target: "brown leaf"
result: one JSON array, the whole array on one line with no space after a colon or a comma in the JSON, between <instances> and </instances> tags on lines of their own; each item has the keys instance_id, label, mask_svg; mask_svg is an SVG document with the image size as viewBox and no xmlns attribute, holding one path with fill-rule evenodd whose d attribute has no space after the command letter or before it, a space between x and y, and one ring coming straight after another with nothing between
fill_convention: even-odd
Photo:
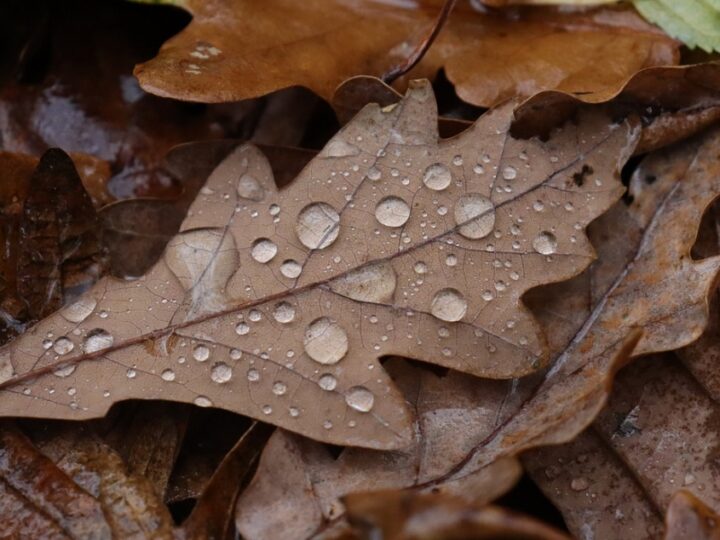
<instances>
[{"instance_id":1,"label":"brown leaf","mask_svg":"<svg viewBox=\"0 0 720 540\"><path fill-rule=\"evenodd\" d=\"M411 7L369 1L350 3L327 0L298 3L286 0L258 3L245 0L217 0L210 2L188 0L182 5L194 15L190 25L164 45L156 58L136 67L135 73L145 90L163 96L202 102L234 101L267 94L277 89L301 85L329 100L337 86L349 77L364 74L381 76L406 60L433 25L442 2L427 2ZM589 101L602 101L615 93L628 77L644 67L676 63L678 44L644 21L631 9L602 9L573 13L550 8L509 10L483 13L473 9L469 2L459 2L433 46L411 76L433 76L442 66L462 99L475 105L491 106L514 96L528 96L545 89L557 89L579 95Z\"/></svg>"},{"instance_id":2,"label":"brown leaf","mask_svg":"<svg viewBox=\"0 0 720 540\"><path fill-rule=\"evenodd\" d=\"M686 491L680 491L672 498L666 517L666 529L665 540L678 540L692 538L698 540L715 540L720 538L718 527L720 516L709 508L695 496Z\"/></svg>"},{"instance_id":3,"label":"brown leaf","mask_svg":"<svg viewBox=\"0 0 720 540\"><path fill-rule=\"evenodd\" d=\"M584 297L597 298L607 283L626 272L627 260L632 262L631 269L615 290L626 291L628 299L639 293L630 303L608 298L606 304L624 308L609 322L618 327L638 319L639 313L650 308L651 317L642 321L645 333L635 354L676 349L693 341L702 331L707 319L707 295L714 285L718 257L695 261L690 256L701 214L720 190L715 155L720 133L714 130L705 135L674 147L672 151L652 154L636 172L630 187L635 201L627 211L615 213L614 223L607 223L613 213L599 221L596 232L606 237L599 251L608 254L605 267L598 265L592 271ZM574 464L570 474L583 478L581 485L589 487L588 497L594 493L592 486L604 486L603 501L575 497L572 503L561 507L568 514L568 523L575 532L622 525L613 523L615 507L632 501L628 519L641 518L639 529L646 528L648 536L656 536L660 518L675 490L683 485L716 504L720 497L714 487L715 467L711 449L717 446L714 422L718 408L692 377L675 362L651 357L630 368L621 375L607 408L593 425L593 430L604 442L604 452L617 453L620 459L609 456L600 457L606 468ZM537 454L529 454L526 460L536 481L550 497L567 501L572 482L565 478L563 489L540 471L557 456L574 453L578 443L572 443L566 448L548 448ZM571 325L572 317L555 317L549 312L545 322L558 327ZM627 480L607 483L607 479L628 476ZM626 235L625 242L617 242L619 231ZM597 517L588 519L587 505ZM669 268L672 274L658 272L658 268ZM636 483L635 489L625 489L624 485Z\"/></svg>"},{"instance_id":4,"label":"brown leaf","mask_svg":"<svg viewBox=\"0 0 720 540\"><path fill-rule=\"evenodd\" d=\"M239 147L214 170L160 263L134 284L105 279L82 299L77 317L64 312L48 318L0 353L12 375L3 384L3 414L84 418L102 415L113 401L135 397L168 399L233 410L327 442L381 448L399 447L410 443L410 418L402 399L377 361L382 355L401 354L485 377L510 378L532 372L543 363L543 338L519 297L530 287L574 276L592 260L592 249L582 233L584 226L618 198L617 168L631 152L636 133L627 123L614 124L593 113L546 140L519 140L506 136L513 112L510 105L491 111L460 137L438 143L435 104L429 84L418 83L401 104L387 111L371 106L338 133L287 189L277 193L267 162L253 147ZM44 397L42 388L63 376L80 390L75 396ZM574 177L588 169L599 176L580 183ZM50 350L41 348L50 331L56 340Z\"/></svg>"}]
</instances>

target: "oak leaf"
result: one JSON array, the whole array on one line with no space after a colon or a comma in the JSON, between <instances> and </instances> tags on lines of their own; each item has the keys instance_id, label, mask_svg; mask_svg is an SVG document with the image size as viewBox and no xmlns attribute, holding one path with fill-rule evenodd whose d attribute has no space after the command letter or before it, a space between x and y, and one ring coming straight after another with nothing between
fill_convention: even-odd
<instances>
[{"instance_id":1,"label":"oak leaf","mask_svg":"<svg viewBox=\"0 0 720 540\"><path fill-rule=\"evenodd\" d=\"M638 133L627 122L611 123L601 114L589 113L545 140L508 137L512 104L488 112L465 134L438 142L435 103L428 83L417 83L400 104L387 110L371 105L342 129L289 187L278 193L267 162L253 146L238 147L214 170L162 258L145 276L131 283L106 278L75 304L48 318L0 352L5 379L1 390L2 414L80 419L102 415L114 401L131 398L165 399L226 408L327 442L381 448L399 447L410 443L410 416L402 398L377 360L396 353L488 378L512 378L532 372L544 362L544 339L520 298L528 288L574 276L592 261L593 251L582 229L619 197L618 169L631 152ZM73 387L77 392L53 391Z\"/></svg>"},{"instance_id":2,"label":"oak leaf","mask_svg":"<svg viewBox=\"0 0 720 540\"><path fill-rule=\"evenodd\" d=\"M136 67L135 73L144 89L157 95L201 102L233 101L263 95L288 86L305 86L329 101L336 87L349 77L364 74L381 76L406 60L433 25L441 3L427 2L410 6L366 1L353 3L323 0L301 3L283 0L259 3L246 0L218 0L211 2L187 0L181 4L194 15L189 26L165 44L156 58ZM515 96L527 97L540 90L557 89L577 94L589 101L600 101L613 95L630 76L645 67L678 63L677 43L644 21L631 9L616 8L570 13L554 9L531 9L482 13L466 2L459 2L436 41L418 67L409 73L413 77L433 77L442 66L462 99L476 105L488 107Z\"/></svg>"}]
</instances>

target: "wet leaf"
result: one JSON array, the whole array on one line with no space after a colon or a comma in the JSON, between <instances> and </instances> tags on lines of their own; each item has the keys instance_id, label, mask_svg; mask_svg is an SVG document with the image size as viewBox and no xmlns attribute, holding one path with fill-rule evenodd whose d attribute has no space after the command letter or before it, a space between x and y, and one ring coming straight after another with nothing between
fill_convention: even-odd
<instances>
[{"instance_id":1,"label":"wet leaf","mask_svg":"<svg viewBox=\"0 0 720 540\"><path fill-rule=\"evenodd\" d=\"M424 2L420 6L368 1L349 3L325 0L298 3L285 0L259 3L243 0L216 0L210 3L190 0L183 5L193 14L192 24L165 44L156 58L137 67L135 73L144 89L158 95L200 102L231 101L264 95L280 88L301 85L329 100L337 86L349 77L365 74L381 76L406 60L433 25L442 2ZM473 9L468 2L459 2L430 51L410 76L434 76L441 66L463 100L476 105L491 106L514 96L526 97L538 91L553 88L577 94L590 101L600 101L613 95L632 74L645 67L677 63L677 44L643 20L631 9L606 9L573 13L552 9L530 9L482 13Z\"/></svg>"},{"instance_id":2,"label":"wet leaf","mask_svg":"<svg viewBox=\"0 0 720 540\"><path fill-rule=\"evenodd\" d=\"M584 226L619 198L617 170L631 152L637 133L626 122L610 124L604 116L590 112L544 141L515 139L506 135L513 114L510 104L490 112L460 137L438 143L434 100L428 84L417 83L402 103L388 110L370 106L342 130L284 191L276 192L267 161L251 146L238 147L214 170L164 256L149 273L132 283L105 279L70 309L48 318L0 352L7 375L1 393L4 414L81 419L102 415L114 401L131 398L169 399L232 410L323 441L376 448L397 448L411 442L409 410L377 360L384 355L401 354L480 376L507 379L532 372L544 363L544 339L519 298L530 287L575 276L592 260L593 252L583 233ZM77 394L46 396L46 386L76 384Z\"/></svg>"},{"instance_id":3,"label":"wet leaf","mask_svg":"<svg viewBox=\"0 0 720 540\"><path fill-rule=\"evenodd\" d=\"M590 530L600 534L623 527L626 518L649 537L656 537L661 527L661 518L675 491L683 486L714 506L720 499L715 486L714 450L717 446L717 404L698 382L711 387L711 379L704 374L716 369L706 362L693 362L692 350L704 349L701 343L682 352L686 365L693 365L698 381L673 358L649 357L622 372L608 404L583 440L599 440L595 458L567 467L568 478L563 467L551 475L542 473L558 459L581 455L587 444L578 440L564 447L548 448L525 458L535 480L551 498L557 499L573 531ZM629 260L634 263L625 281L635 273L644 279L618 285L618 289L643 293L626 312L632 320L656 298L651 317L643 322L645 334L635 354L672 350L696 340L707 322L707 295L714 285L717 256L696 261L689 257L702 213L718 193L716 149L719 135L716 129L668 151L653 154L637 169L630 188L635 200L624 216L615 214L615 224L597 231L607 239L600 251L606 266L598 265L585 287L585 297L597 297L596 284L615 278ZM570 319L559 315L546 318L557 328L568 327ZM583 497L572 496L572 478L582 478L583 493ZM616 325L627 324L628 317L621 316L609 321ZM632 245L644 245L646 254L640 258ZM626 235L626 242L615 242L619 230ZM657 268L670 268L673 275L663 275ZM652 295L663 288L666 292L661 296ZM597 499L591 496L601 490L603 495ZM615 510L621 506L620 519Z\"/></svg>"}]
</instances>

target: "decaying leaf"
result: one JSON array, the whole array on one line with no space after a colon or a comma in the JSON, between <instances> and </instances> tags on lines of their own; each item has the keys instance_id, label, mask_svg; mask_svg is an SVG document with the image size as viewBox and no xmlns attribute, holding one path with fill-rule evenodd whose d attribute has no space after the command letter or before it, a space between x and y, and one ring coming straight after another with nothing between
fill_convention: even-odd
<instances>
[{"instance_id":1,"label":"decaying leaf","mask_svg":"<svg viewBox=\"0 0 720 540\"><path fill-rule=\"evenodd\" d=\"M154 269L133 284L106 278L72 306L45 320L0 352L8 376L2 386L2 414L83 419L102 415L114 401L136 397L176 400L233 410L327 442L381 448L399 447L410 443L410 419L404 402L377 360L383 355L400 354L489 378L511 378L535 371L543 362L543 337L519 298L531 287L572 277L588 265L594 255L582 229L619 197L618 168L631 152L638 133L627 122L613 123L592 111L547 139L514 139L506 134L513 115L510 104L492 111L459 137L438 143L434 99L428 83L418 83L399 106L384 110L371 105L337 134L289 187L277 193L267 161L252 146L235 149L210 176L178 234ZM78 393L47 395L47 388L74 386Z\"/></svg>"},{"instance_id":2,"label":"decaying leaf","mask_svg":"<svg viewBox=\"0 0 720 540\"><path fill-rule=\"evenodd\" d=\"M715 486L714 448L718 446L716 426L717 404L676 360L650 357L628 368L618 379L617 387L608 404L587 435L565 446L530 453L525 460L535 480L551 498L564 501L561 506L572 531L618 532L628 525L652 538L661 530L661 517L676 489L683 486L714 506L720 504L720 495ZM628 260L633 264L619 288L642 293L626 313L611 320L616 325L627 324L656 297L652 318L644 322L645 335L636 353L671 350L695 340L707 320L707 291L713 286L717 257L694 261L689 255L703 211L718 193L716 151L720 135L717 129L673 148L671 152L655 153L638 168L630 186L635 202L609 226L599 227L613 215L613 211L602 217L595 232L607 238L598 249L606 265L599 264L586 281L584 297L597 298L603 283L622 274ZM548 310L545 320L556 328L574 329L567 314ZM709 363L695 362L696 373L708 373ZM587 459L588 441L600 441ZM639 242L647 255L639 258L634 247ZM644 281L627 282L635 274L645 274ZM588 309L583 301L577 302L577 313ZM667 291L661 296L652 295L660 286ZM656 269L669 267L671 274L663 274ZM627 241L616 242L620 230ZM710 378L699 375L699 380L712 384Z\"/></svg>"},{"instance_id":3,"label":"decaying leaf","mask_svg":"<svg viewBox=\"0 0 720 540\"><path fill-rule=\"evenodd\" d=\"M432 25L443 2L429 1L416 5L365 1L351 3L327 0L298 3L285 0L258 3L246 0L217 0L210 2L187 0L182 5L194 15L189 26L165 44L156 58L137 67L135 73L144 89L159 95L201 102L233 101L263 95L281 88L299 85L309 88L329 101L336 87L349 77L364 74L381 76L405 61ZM442 67L464 101L481 106L491 106L514 96L526 97L540 90L557 89L579 95L590 101L601 101L613 95L628 78L642 68L677 63L677 43L641 19L632 9L617 8L571 13L553 9L527 9L481 13L468 2L459 2L433 46L411 76L433 76Z\"/></svg>"},{"instance_id":4,"label":"decaying leaf","mask_svg":"<svg viewBox=\"0 0 720 540\"><path fill-rule=\"evenodd\" d=\"M680 491L672 498L666 517L666 529L665 540L680 540L692 538L698 540L717 540L720 536L718 525L720 521L720 516L705 505L697 498L687 491Z\"/></svg>"}]
</instances>

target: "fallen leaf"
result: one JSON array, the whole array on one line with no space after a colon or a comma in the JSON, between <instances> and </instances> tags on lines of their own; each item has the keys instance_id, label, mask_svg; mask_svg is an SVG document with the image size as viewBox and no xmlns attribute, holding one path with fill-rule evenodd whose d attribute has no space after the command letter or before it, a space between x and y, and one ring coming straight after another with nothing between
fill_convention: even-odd
<instances>
[{"instance_id":1,"label":"fallen leaf","mask_svg":"<svg viewBox=\"0 0 720 540\"><path fill-rule=\"evenodd\" d=\"M686 491L680 491L672 498L666 517L666 532L664 540L679 540L691 538L698 540L715 540L720 538L718 527L720 516L702 503L698 498Z\"/></svg>"},{"instance_id":2,"label":"fallen leaf","mask_svg":"<svg viewBox=\"0 0 720 540\"><path fill-rule=\"evenodd\" d=\"M132 398L169 399L229 409L326 442L390 449L410 443L410 420L407 407L377 360L384 355L401 354L484 377L509 378L531 373L543 364L543 337L519 298L531 287L572 277L590 263L593 253L582 228L619 198L618 168L632 151L637 134L627 122L613 123L593 112L544 141L513 139L506 134L512 118L511 104L487 113L463 135L438 144L434 98L427 83L417 83L399 106L384 110L372 105L338 133L290 186L278 194L265 158L247 145L232 152L211 175L160 263L133 284L105 278L73 307L48 318L0 352L6 378L2 385L3 414L80 419L101 416L114 401ZM59 383L77 386L78 394L46 396L45 388Z\"/></svg>"},{"instance_id":3,"label":"fallen leaf","mask_svg":"<svg viewBox=\"0 0 720 540\"><path fill-rule=\"evenodd\" d=\"M245 0L216 0L212 2L186 1L181 5L194 15L191 24L162 47L157 57L136 67L135 73L143 89L165 97L204 102L234 101L263 95L284 87L305 86L329 101L337 85L352 76L364 74L381 76L405 61L433 25L442 3L426 1L419 6L365 1L354 3L320 0L299 4L286 0L258 3ZM577 94L589 101L601 101L614 94L631 75L645 67L678 63L678 44L644 21L632 9L608 8L572 13L554 9L530 9L481 13L465 1L457 5L439 36L418 67L410 72L410 77L433 76L442 67L463 100L486 108L515 96L526 97L544 89L557 89Z\"/></svg>"},{"instance_id":4,"label":"fallen leaf","mask_svg":"<svg viewBox=\"0 0 720 540\"><path fill-rule=\"evenodd\" d=\"M541 471L557 458L574 454L582 442L571 443L566 447L548 448L528 454L525 459L534 479L551 499L557 499L573 532L593 530L598 534L625 522L615 522L615 509L621 506L628 509L628 520L639 520L638 529L646 529L648 536L655 537L660 527L660 518L677 488L683 485L714 505L720 504L720 495L714 488L714 458L711 450L717 446L714 422L717 406L693 377L676 362L651 357L627 369L620 377L606 410L602 412L585 439L601 439L604 444L598 446L599 457L570 467L567 473L584 480L578 485L587 486L587 498L569 495L567 491L573 489L571 479L557 480ZM717 180L715 153L720 133L715 129L688 142L677 145L671 150L653 154L640 165L631 182L632 206L621 215L615 215L615 224L596 231L605 236L606 268L599 264L588 281L585 297L597 298L596 286L616 278L630 260L633 265L625 280L637 273L644 280L617 286L621 290L642 291L642 296L611 322L617 325L630 322L653 301L652 318L643 322L645 337L634 354L673 350L694 341L707 322L707 294L714 287L717 256L695 261L690 256L701 214L720 190ZM544 320L557 328L574 327L566 315L548 313ZM603 496L595 502L590 496L597 491L592 486L604 486ZM632 245L643 245L645 254L639 257ZM659 272L656 268L671 268L672 277ZM626 235L626 242L616 242L619 230ZM659 287L667 291L661 296L652 293ZM672 314L679 309L683 316Z\"/></svg>"}]
</instances>

